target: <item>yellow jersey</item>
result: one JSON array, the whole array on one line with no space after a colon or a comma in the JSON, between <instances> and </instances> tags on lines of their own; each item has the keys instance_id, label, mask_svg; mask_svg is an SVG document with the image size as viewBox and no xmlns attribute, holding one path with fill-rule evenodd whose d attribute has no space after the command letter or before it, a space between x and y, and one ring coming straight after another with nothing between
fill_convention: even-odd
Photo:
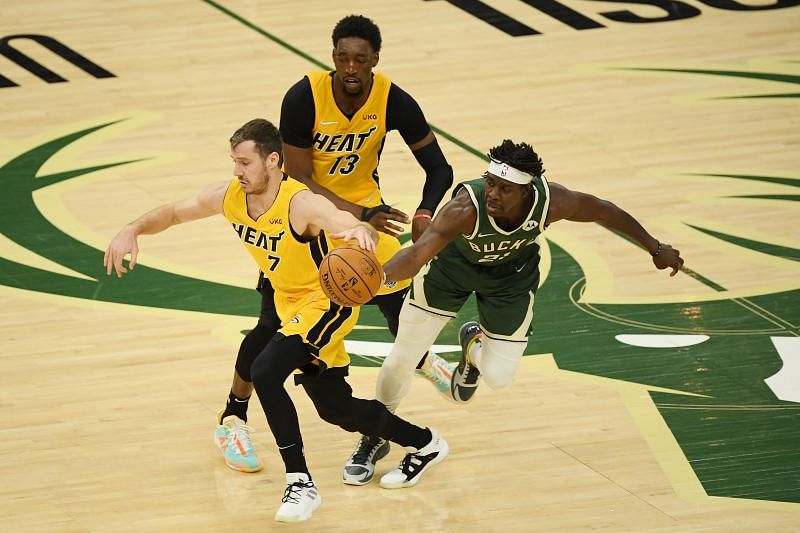
<instances>
[{"instance_id":1,"label":"yellow jersey","mask_svg":"<svg viewBox=\"0 0 800 533\"><path fill-rule=\"evenodd\" d=\"M318 272L322 259L332 247L325 233L321 232L316 238L306 239L295 233L289 222L289 204L295 194L308 188L301 183L285 176L272 206L256 220L252 219L247 211L246 194L241 188L238 180L234 178L228 187L223 202L223 212L225 217L232 225L240 239L276 292L280 292L290 297L297 297L313 292L318 292L321 298L326 299L319 285Z\"/></svg>"},{"instance_id":2,"label":"yellow jersey","mask_svg":"<svg viewBox=\"0 0 800 533\"><path fill-rule=\"evenodd\" d=\"M373 73L372 86L367 100L351 119L344 115L338 107L334 99L331 76L329 71L317 71L308 74L315 107L312 147L313 180L346 200L369 208L382 204L378 181L378 165L386 134L386 110L391 80L380 73Z\"/></svg>"}]
</instances>

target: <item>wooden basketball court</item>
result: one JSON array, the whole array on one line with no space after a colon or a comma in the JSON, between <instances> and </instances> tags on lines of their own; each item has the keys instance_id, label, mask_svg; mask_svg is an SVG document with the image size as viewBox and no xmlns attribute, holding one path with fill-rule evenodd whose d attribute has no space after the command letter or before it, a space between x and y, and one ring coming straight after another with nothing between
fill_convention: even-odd
<instances>
[{"instance_id":1,"label":"wooden basketball court","mask_svg":"<svg viewBox=\"0 0 800 533\"><path fill-rule=\"evenodd\" d=\"M528 0L367 2L209 0L105 2L8 2L0 12L0 220L3 226L0 301L0 413L0 510L2 531L480 531L800 531L800 243L798 239L800 7L792 0L690 0L638 3ZM447 438L452 452L414 488L394 491L342 485L341 471L357 437L320 421L303 392L288 385L299 412L310 468L325 500L309 522L295 527L272 521L286 483L280 457L255 397L249 410L255 445L267 465L262 473L244 474L227 469L212 440L216 412L225 405L238 344L257 316L254 265L220 217L140 238L140 264L125 280L106 279L101 253L120 227L144 212L231 176L227 139L236 128L255 116L278 122L283 92L308 71L331 64L331 30L342 15L366 14L380 26L384 40L378 69L417 98L460 182L486 170L482 154L505 138L530 142L542 156L549 180L612 200L637 217L654 236L679 248L688 268L673 278L655 269L646 253L598 225L562 222L549 229L534 337L511 388L495 391L482 387L468 406L453 406L419 379L399 413L420 425L434 426ZM424 177L396 131L382 151L381 180L385 201L408 212L416 207ZM371 398L381 352L391 340L374 310L366 308L355 341L350 382L359 396ZM378 475L395 466L403 452L396 447L378 466ZM441 345L456 345L457 322L442 333Z\"/></svg>"}]
</instances>

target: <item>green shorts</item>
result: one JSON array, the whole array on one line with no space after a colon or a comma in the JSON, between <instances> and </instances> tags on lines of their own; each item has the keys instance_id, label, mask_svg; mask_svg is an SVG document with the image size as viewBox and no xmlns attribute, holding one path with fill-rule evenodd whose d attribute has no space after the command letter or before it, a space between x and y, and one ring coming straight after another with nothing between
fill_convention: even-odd
<instances>
[{"instance_id":1,"label":"green shorts","mask_svg":"<svg viewBox=\"0 0 800 533\"><path fill-rule=\"evenodd\" d=\"M530 259L521 265L507 264L492 267L472 264L456 253L448 253L444 250L418 274L413 281L409 297L411 304L432 313L454 318L471 293L475 292L481 327L489 337L503 340L522 341L532 334L534 297L539 281L538 257Z\"/></svg>"}]
</instances>

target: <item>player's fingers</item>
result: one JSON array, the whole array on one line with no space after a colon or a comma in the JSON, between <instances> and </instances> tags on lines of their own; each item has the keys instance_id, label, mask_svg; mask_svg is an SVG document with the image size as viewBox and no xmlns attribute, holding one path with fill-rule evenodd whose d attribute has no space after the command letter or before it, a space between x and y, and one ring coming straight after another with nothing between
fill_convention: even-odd
<instances>
[{"instance_id":1,"label":"player's fingers","mask_svg":"<svg viewBox=\"0 0 800 533\"><path fill-rule=\"evenodd\" d=\"M129 262L129 268L132 270L135 266L137 263L138 251L138 247L134 246L131 251L131 258Z\"/></svg>"},{"instance_id":2,"label":"player's fingers","mask_svg":"<svg viewBox=\"0 0 800 533\"><path fill-rule=\"evenodd\" d=\"M405 213L401 211L394 208L392 208L388 214L388 218L404 223L409 223L410 221L409 216Z\"/></svg>"},{"instance_id":3,"label":"player's fingers","mask_svg":"<svg viewBox=\"0 0 800 533\"><path fill-rule=\"evenodd\" d=\"M392 236L396 236L401 232L396 229L393 229L387 225L376 229L378 230L378 231Z\"/></svg>"},{"instance_id":4,"label":"player's fingers","mask_svg":"<svg viewBox=\"0 0 800 533\"><path fill-rule=\"evenodd\" d=\"M399 233L404 231L403 227L399 226L398 225L391 222L386 222L385 227L393 231L394 232Z\"/></svg>"}]
</instances>

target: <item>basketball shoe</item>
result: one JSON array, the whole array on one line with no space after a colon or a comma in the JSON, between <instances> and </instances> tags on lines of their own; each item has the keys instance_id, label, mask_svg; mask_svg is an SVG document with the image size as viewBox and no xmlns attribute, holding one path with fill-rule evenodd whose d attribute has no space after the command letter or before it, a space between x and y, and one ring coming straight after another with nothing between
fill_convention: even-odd
<instances>
[{"instance_id":1,"label":"basketball shoe","mask_svg":"<svg viewBox=\"0 0 800 533\"><path fill-rule=\"evenodd\" d=\"M477 322L471 321L462 325L459 332L459 339L462 350L461 359L452 375L451 386L452 397L457 402L464 403L471 400L477 388L480 375L480 371L475 365L471 363L469 356L469 349L475 342L479 342L483 334Z\"/></svg>"},{"instance_id":2,"label":"basketball shoe","mask_svg":"<svg viewBox=\"0 0 800 533\"><path fill-rule=\"evenodd\" d=\"M256 454L249 436L254 430L235 415L230 415L219 421L215 433L214 441L222 452L227 466L235 470L252 473L263 469L263 462Z\"/></svg>"},{"instance_id":3,"label":"basketball shoe","mask_svg":"<svg viewBox=\"0 0 800 533\"><path fill-rule=\"evenodd\" d=\"M390 449L390 443L384 439L377 437L362 436L355 450L345 465L343 472L343 483L351 485L364 485L370 482L373 477L375 468L375 463L387 455Z\"/></svg>"},{"instance_id":4,"label":"basketball shoe","mask_svg":"<svg viewBox=\"0 0 800 533\"><path fill-rule=\"evenodd\" d=\"M457 363L448 362L443 358L433 353L429 353L425 362L422 368L416 370L416 374L429 381L437 390L442 396L451 401L455 401L452 394L451 387L452 376Z\"/></svg>"},{"instance_id":5,"label":"basketball shoe","mask_svg":"<svg viewBox=\"0 0 800 533\"><path fill-rule=\"evenodd\" d=\"M311 516L314 510L318 508L322 502L321 496L315 484L310 478L308 474L302 473L286 473L287 486L282 499L282 504L274 517L276 521L285 522L296 522L308 520Z\"/></svg>"},{"instance_id":6,"label":"basketball shoe","mask_svg":"<svg viewBox=\"0 0 800 533\"><path fill-rule=\"evenodd\" d=\"M432 435L431 441L421 449L407 448L408 452L397 468L382 476L380 483L381 488L392 489L410 487L416 485L424 472L431 467L439 463L448 455L449 449L447 442L442 438L436 430L428 428Z\"/></svg>"}]
</instances>

